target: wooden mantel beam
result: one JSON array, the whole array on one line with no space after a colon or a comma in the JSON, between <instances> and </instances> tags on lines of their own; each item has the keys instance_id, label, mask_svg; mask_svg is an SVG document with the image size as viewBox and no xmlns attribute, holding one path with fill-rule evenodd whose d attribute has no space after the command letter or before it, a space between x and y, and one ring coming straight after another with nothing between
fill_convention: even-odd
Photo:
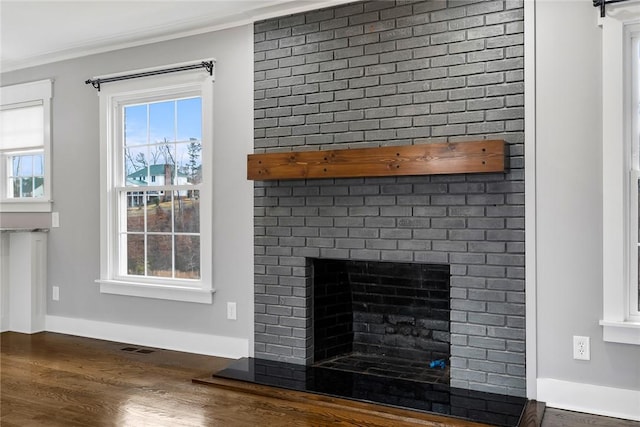
<instances>
[{"instance_id":1,"label":"wooden mantel beam","mask_svg":"<svg viewBox=\"0 0 640 427\"><path fill-rule=\"evenodd\" d=\"M272 153L248 155L247 174L249 180L276 180L326 178L371 177L444 174L500 172L505 172L505 144L503 140L483 140L479 141L434 143L414 145L332 150Z\"/></svg>"}]
</instances>

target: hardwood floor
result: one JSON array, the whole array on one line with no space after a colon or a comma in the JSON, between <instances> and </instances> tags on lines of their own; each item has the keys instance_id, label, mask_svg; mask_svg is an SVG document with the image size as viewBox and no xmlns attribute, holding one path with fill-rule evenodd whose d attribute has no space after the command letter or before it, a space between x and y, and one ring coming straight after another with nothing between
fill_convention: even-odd
<instances>
[{"instance_id":1,"label":"hardwood floor","mask_svg":"<svg viewBox=\"0 0 640 427\"><path fill-rule=\"evenodd\" d=\"M480 426L476 423L431 421L422 416L408 417L402 412L379 407L375 410L325 406L278 399L276 393L272 396L258 396L191 383L192 378L205 376L226 366L230 360L156 349L145 349L137 346L50 333L28 335L4 332L0 337L0 425L5 426L298 426L389 426L442 425ZM599 427L640 427L638 423L547 409L543 422L544 427L568 427L589 425Z\"/></svg>"},{"instance_id":2,"label":"hardwood floor","mask_svg":"<svg viewBox=\"0 0 640 427\"><path fill-rule=\"evenodd\" d=\"M546 408L542 425L544 427L583 427L587 426L592 427L640 427L640 422L630 421L613 418L585 414L551 408Z\"/></svg>"}]
</instances>

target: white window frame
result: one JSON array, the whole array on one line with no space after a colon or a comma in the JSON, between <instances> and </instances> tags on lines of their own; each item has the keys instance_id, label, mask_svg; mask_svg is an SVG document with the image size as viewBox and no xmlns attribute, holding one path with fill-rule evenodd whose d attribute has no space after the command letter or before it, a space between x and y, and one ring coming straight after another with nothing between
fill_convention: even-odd
<instances>
[{"instance_id":1,"label":"white window frame","mask_svg":"<svg viewBox=\"0 0 640 427\"><path fill-rule=\"evenodd\" d=\"M101 260L101 275L98 281L102 293L211 304L214 291L212 280L212 238L213 118L213 77L204 72L192 71L127 80L103 85L98 93L100 98L100 148L101 216L100 220ZM117 194L115 190L119 184L118 180L122 172L122 161L118 159L121 140L118 136L121 131L121 113L124 106L133 103L184 97L185 96L200 96L202 100L202 158L203 181L200 185L200 280L169 279L152 277L123 276L119 274L118 260L119 252L118 235L120 230L118 224L119 219ZM138 73L152 70L136 70L131 73Z\"/></svg>"},{"instance_id":2,"label":"white window frame","mask_svg":"<svg viewBox=\"0 0 640 427\"><path fill-rule=\"evenodd\" d=\"M637 94L632 96L634 70L631 57L633 35L640 35L640 1L608 5L606 17L598 19L602 28L603 78L603 149L602 153L603 197L603 314L600 324L603 328L604 341L640 345L640 319L637 308L637 296L633 298L632 293L638 291L637 225L637 185L632 182L639 174L633 167L634 154L632 139L637 125Z\"/></svg>"},{"instance_id":3,"label":"white window frame","mask_svg":"<svg viewBox=\"0 0 640 427\"><path fill-rule=\"evenodd\" d=\"M44 118L43 141L42 146L30 147L23 147L14 149L0 150L0 213L19 212L51 212L52 208L51 159L51 118L52 80L48 79L32 82L0 87L0 108L8 108L35 105L42 105ZM17 198L9 197L7 181L9 172L7 168L8 159L14 155L24 154L37 150L42 150L44 159L44 191L42 197Z\"/></svg>"},{"instance_id":4,"label":"white window frame","mask_svg":"<svg viewBox=\"0 0 640 427\"><path fill-rule=\"evenodd\" d=\"M628 298L629 320L640 323L640 312L638 305L639 284L638 280L639 231L639 214L638 185L640 178L640 142L639 138L640 132L640 59L638 55L640 47L640 22L632 26L627 26L625 37L626 45L624 49L628 52L624 55L630 60L629 67L628 86L632 89L629 98L627 119L631 125L627 126L630 130L628 152L628 187L629 207L628 212L629 240L629 279Z\"/></svg>"}]
</instances>

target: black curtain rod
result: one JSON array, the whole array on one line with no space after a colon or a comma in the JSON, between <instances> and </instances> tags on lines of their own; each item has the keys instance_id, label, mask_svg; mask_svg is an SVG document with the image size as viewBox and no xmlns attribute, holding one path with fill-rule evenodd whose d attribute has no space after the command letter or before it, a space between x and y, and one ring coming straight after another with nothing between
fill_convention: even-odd
<instances>
[{"instance_id":1,"label":"black curtain rod","mask_svg":"<svg viewBox=\"0 0 640 427\"><path fill-rule=\"evenodd\" d=\"M139 78L176 72L205 68L209 73L209 75L213 75L214 66L213 61L204 61L200 63L176 67L156 70L125 75L116 76L104 78L90 79L86 80L84 84L90 84L100 92L101 84L129 79Z\"/></svg>"},{"instance_id":2,"label":"black curtain rod","mask_svg":"<svg viewBox=\"0 0 640 427\"><path fill-rule=\"evenodd\" d=\"M600 15L601 17L605 17L605 6L609 4L618 3L623 2L628 0L593 0L593 3L594 7L599 7L600 9Z\"/></svg>"}]
</instances>

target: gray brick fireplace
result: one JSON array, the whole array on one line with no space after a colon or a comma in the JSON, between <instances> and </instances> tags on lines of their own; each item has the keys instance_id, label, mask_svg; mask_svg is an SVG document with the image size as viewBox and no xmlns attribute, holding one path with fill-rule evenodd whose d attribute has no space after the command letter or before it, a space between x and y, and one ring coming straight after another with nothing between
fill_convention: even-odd
<instances>
[{"instance_id":1,"label":"gray brick fireplace","mask_svg":"<svg viewBox=\"0 0 640 427\"><path fill-rule=\"evenodd\" d=\"M294 151L489 139L504 139L508 145L508 173L302 180L255 181L255 357L304 364L315 361L312 328L312 259L384 261L449 265L450 271L450 386L520 396L525 396L524 193L523 144L524 138L523 1L376 1L360 2L255 23L255 153Z\"/></svg>"}]
</instances>

